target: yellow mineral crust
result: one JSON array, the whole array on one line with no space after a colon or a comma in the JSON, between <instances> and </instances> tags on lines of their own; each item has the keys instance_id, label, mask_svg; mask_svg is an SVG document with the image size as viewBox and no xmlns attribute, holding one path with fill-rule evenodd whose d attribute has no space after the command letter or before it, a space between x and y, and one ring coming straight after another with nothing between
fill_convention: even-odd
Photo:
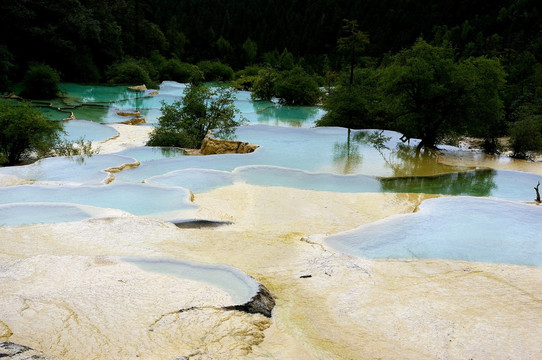
<instances>
[{"instance_id":1,"label":"yellow mineral crust","mask_svg":"<svg viewBox=\"0 0 542 360\"><path fill-rule=\"evenodd\" d=\"M26 345L60 359L172 359L186 356L195 359L540 359L540 335L542 331L542 269L533 267L431 259L400 261L355 258L329 250L323 241L324 235L340 232L396 214L413 212L422 201L432 196L413 194L345 194L237 184L194 196L194 202L201 207L196 215L202 219L225 220L234 224L202 229L180 229L169 223L144 217L126 216L59 224L0 228L2 247L0 258L0 334L3 340ZM272 318L221 309L230 300L225 292L214 287L164 274L146 272L119 260L123 256L155 256L227 264L237 267L266 286L277 298Z\"/></svg>"}]
</instances>

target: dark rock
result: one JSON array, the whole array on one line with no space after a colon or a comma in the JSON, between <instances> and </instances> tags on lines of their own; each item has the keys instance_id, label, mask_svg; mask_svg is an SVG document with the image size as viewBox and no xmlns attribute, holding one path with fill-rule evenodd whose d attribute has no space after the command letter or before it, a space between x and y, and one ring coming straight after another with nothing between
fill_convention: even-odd
<instances>
[{"instance_id":1,"label":"dark rock","mask_svg":"<svg viewBox=\"0 0 542 360\"><path fill-rule=\"evenodd\" d=\"M172 222L179 228L188 229L194 229L205 228L216 227L233 224L232 222L226 221L218 221L199 219L193 220L184 220Z\"/></svg>"},{"instance_id":2,"label":"dark rock","mask_svg":"<svg viewBox=\"0 0 542 360\"><path fill-rule=\"evenodd\" d=\"M299 277L301 278L310 278L313 276L309 274L310 275L303 275Z\"/></svg>"},{"instance_id":3,"label":"dark rock","mask_svg":"<svg viewBox=\"0 0 542 360\"><path fill-rule=\"evenodd\" d=\"M44 356L41 352L35 350L27 346L22 345L9 342L0 342L0 359L6 358L7 359L28 360L32 359L53 360L53 358Z\"/></svg>"},{"instance_id":4,"label":"dark rock","mask_svg":"<svg viewBox=\"0 0 542 360\"><path fill-rule=\"evenodd\" d=\"M264 286L260 284L258 292L250 301L244 304L225 307L222 309L229 310L235 310L242 311L247 313L254 314L258 313L263 315L271 319L273 309L275 305L275 300L273 296L268 289Z\"/></svg>"},{"instance_id":5,"label":"dark rock","mask_svg":"<svg viewBox=\"0 0 542 360\"><path fill-rule=\"evenodd\" d=\"M32 349L31 348L26 346L25 346L9 342L1 342L0 345L0 357L2 357L13 356Z\"/></svg>"}]
</instances>

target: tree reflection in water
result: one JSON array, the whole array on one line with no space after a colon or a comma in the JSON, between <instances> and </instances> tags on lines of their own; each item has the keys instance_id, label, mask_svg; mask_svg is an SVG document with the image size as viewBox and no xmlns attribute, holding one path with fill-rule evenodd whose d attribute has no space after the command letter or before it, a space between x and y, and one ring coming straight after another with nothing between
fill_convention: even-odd
<instances>
[{"instance_id":1,"label":"tree reflection in water","mask_svg":"<svg viewBox=\"0 0 542 360\"><path fill-rule=\"evenodd\" d=\"M354 135L354 141L372 145L380 154L386 165L393 171L394 177L381 179L382 192L407 193L419 193L453 195L490 196L497 187L494 181L497 171L489 169L456 172L461 169L438 163L438 153L432 150L400 143L396 145L395 149L391 149L385 144L391 139L383 135L383 131L375 131L373 132L361 132ZM425 176L411 176L417 174L445 172L455 172L441 175Z\"/></svg>"},{"instance_id":2,"label":"tree reflection in water","mask_svg":"<svg viewBox=\"0 0 542 360\"><path fill-rule=\"evenodd\" d=\"M348 128L347 141L343 143L334 143L334 149L333 162L341 166L343 174L352 174L357 167L362 161L362 157L360 154L359 146L359 142L356 138L357 134L351 137L351 132Z\"/></svg>"},{"instance_id":3,"label":"tree reflection in water","mask_svg":"<svg viewBox=\"0 0 542 360\"><path fill-rule=\"evenodd\" d=\"M257 110L257 121L274 125L279 127L282 123L292 127L302 127L303 124L307 122L314 122L319 112L318 107L304 106L290 106L282 105L280 106L275 105L269 106Z\"/></svg>"},{"instance_id":4,"label":"tree reflection in water","mask_svg":"<svg viewBox=\"0 0 542 360\"><path fill-rule=\"evenodd\" d=\"M454 173L435 176L419 177L381 178L382 192L405 193L420 193L433 194L456 195L481 196L492 196L492 191L497 188L494 179L497 171L490 169L485 169L471 171Z\"/></svg>"}]
</instances>

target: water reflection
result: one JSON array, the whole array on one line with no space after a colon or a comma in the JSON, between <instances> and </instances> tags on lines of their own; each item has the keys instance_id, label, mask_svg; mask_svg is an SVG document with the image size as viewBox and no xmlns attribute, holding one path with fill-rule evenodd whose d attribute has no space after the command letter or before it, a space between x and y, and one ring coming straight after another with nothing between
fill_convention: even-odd
<instances>
[{"instance_id":1,"label":"water reflection","mask_svg":"<svg viewBox=\"0 0 542 360\"><path fill-rule=\"evenodd\" d=\"M355 142L372 147L380 156L385 167L391 170L392 177L409 176L415 175L422 176L439 174L465 170L465 167L453 166L440 163L439 154L431 149L425 148L419 149L414 141L413 144L403 142L399 139L392 139L391 132L379 131L362 131L355 134L353 138Z\"/></svg>"},{"instance_id":2,"label":"water reflection","mask_svg":"<svg viewBox=\"0 0 542 360\"><path fill-rule=\"evenodd\" d=\"M388 178L381 179L382 191L396 193L416 193L477 196L491 196L497 187L494 179L497 173L495 170L487 169L480 170L447 174L437 176Z\"/></svg>"},{"instance_id":3,"label":"water reflection","mask_svg":"<svg viewBox=\"0 0 542 360\"><path fill-rule=\"evenodd\" d=\"M359 141L353 141L350 129L347 134L347 139L345 143L337 142L334 145L334 149L333 160L339 167L343 167L342 173L347 174L352 174L358 166L362 160L362 156L360 154L359 145Z\"/></svg>"},{"instance_id":4,"label":"water reflection","mask_svg":"<svg viewBox=\"0 0 542 360\"><path fill-rule=\"evenodd\" d=\"M323 112L319 107L297 106L282 106L271 103L273 106L267 106L257 111L257 119L258 123L263 123L276 126L280 126L287 125L291 127L304 127L313 126L315 122L322 117Z\"/></svg>"}]
</instances>

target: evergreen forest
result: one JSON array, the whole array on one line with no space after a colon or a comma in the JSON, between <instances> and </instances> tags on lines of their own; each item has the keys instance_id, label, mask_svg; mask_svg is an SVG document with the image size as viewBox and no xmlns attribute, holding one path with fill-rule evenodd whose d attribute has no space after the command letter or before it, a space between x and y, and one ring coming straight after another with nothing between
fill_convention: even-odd
<instances>
[{"instance_id":1,"label":"evergreen forest","mask_svg":"<svg viewBox=\"0 0 542 360\"><path fill-rule=\"evenodd\" d=\"M517 141L516 155L521 156L542 146L542 2L535 0L498 0L490 2L479 0L394 0L293 0L289 1L263 0L230 1L221 0L3 0L0 7L0 93L17 92L26 81L27 97L37 98L40 94L31 94L31 72L42 66L64 82L97 83L142 83L155 88L160 80L175 80L181 82L232 81L236 87L253 91L254 99L278 98L293 105L322 103L328 114L319 124L361 128L387 128L401 131L408 137L420 137L426 146L454 135L470 135L484 138L486 150L497 151L497 137L510 136ZM315 89L325 89L323 98Z\"/></svg>"}]
</instances>

